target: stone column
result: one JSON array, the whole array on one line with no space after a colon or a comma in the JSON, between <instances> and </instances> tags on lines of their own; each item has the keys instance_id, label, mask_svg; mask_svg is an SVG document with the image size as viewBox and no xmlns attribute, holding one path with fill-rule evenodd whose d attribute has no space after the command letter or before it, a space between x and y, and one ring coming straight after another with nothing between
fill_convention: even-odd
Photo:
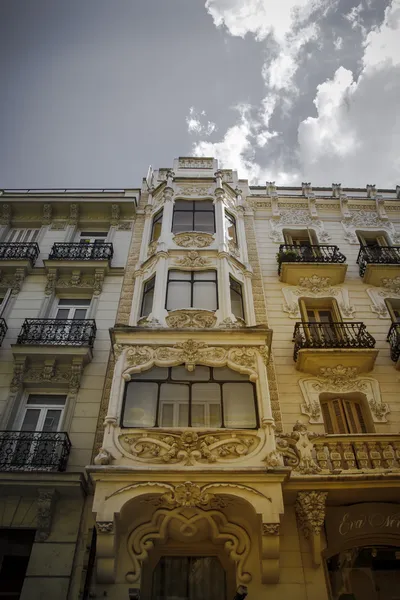
<instances>
[{"instance_id":1,"label":"stone column","mask_svg":"<svg viewBox=\"0 0 400 600\"><path fill-rule=\"evenodd\" d=\"M145 261L148 255L148 249L151 242L150 237L151 233L151 229L153 217L153 208L151 204L147 204L145 207L145 219L141 245L139 259L140 264Z\"/></svg>"},{"instance_id":2,"label":"stone column","mask_svg":"<svg viewBox=\"0 0 400 600\"><path fill-rule=\"evenodd\" d=\"M244 210L242 206L237 207L237 233L239 250L241 259L243 263L247 266L248 262L248 253L246 239L244 220Z\"/></svg>"}]
</instances>

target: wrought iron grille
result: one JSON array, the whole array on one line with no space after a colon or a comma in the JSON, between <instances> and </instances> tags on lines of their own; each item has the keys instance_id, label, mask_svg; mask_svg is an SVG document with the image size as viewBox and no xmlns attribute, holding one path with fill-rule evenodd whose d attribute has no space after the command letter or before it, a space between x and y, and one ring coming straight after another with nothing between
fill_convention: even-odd
<instances>
[{"instance_id":1,"label":"wrought iron grille","mask_svg":"<svg viewBox=\"0 0 400 600\"><path fill-rule=\"evenodd\" d=\"M94 242L96 243L54 243L49 256L49 260L81 260L85 261L96 260L111 260L113 256L113 243Z\"/></svg>"},{"instance_id":2,"label":"wrought iron grille","mask_svg":"<svg viewBox=\"0 0 400 600\"><path fill-rule=\"evenodd\" d=\"M0 346L6 334L8 328L6 323L4 319L2 318L0 318Z\"/></svg>"},{"instance_id":3,"label":"wrought iron grille","mask_svg":"<svg viewBox=\"0 0 400 600\"><path fill-rule=\"evenodd\" d=\"M16 431L0 431L0 471L34 471L38 470L53 471L65 471L71 447L71 443L68 434L64 432L38 432Z\"/></svg>"},{"instance_id":4,"label":"wrought iron grille","mask_svg":"<svg viewBox=\"0 0 400 600\"><path fill-rule=\"evenodd\" d=\"M359 271L361 278L365 273L365 271L368 264L396 264L400 265L400 246L377 246L361 246L360 249L357 260L357 264L359 264Z\"/></svg>"},{"instance_id":5,"label":"wrought iron grille","mask_svg":"<svg viewBox=\"0 0 400 600\"><path fill-rule=\"evenodd\" d=\"M346 257L340 252L338 246L332 245L320 245L302 246L291 244L283 244L280 245L277 257L278 265L278 272L280 275L282 263L289 262L320 263L343 263L346 261Z\"/></svg>"},{"instance_id":6,"label":"wrought iron grille","mask_svg":"<svg viewBox=\"0 0 400 600\"><path fill-rule=\"evenodd\" d=\"M96 325L94 320L83 320L37 319L26 319L23 324L19 335L17 339L17 344L25 345L86 346L92 347L94 343L96 332Z\"/></svg>"},{"instance_id":7,"label":"wrought iron grille","mask_svg":"<svg viewBox=\"0 0 400 600\"><path fill-rule=\"evenodd\" d=\"M388 333L387 340L390 344L391 348L391 359L396 363L400 356L400 323L392 323Z\"/></svg>"},{"instance_id":8,"label":"wrought iron grille","mask_svg":"<svg viewBox=\"0 0 400 600\"><path fill-rule=\"evenodd\" d=\"M29 260L33 267L39 255L39 245L35 242L2 242L0 245L0 260Z\"/></svg>"},{"instance_id":9,"label":"wrought iron grille","mask_svg":"<svg viewBox=\"0 0 400 600\"><path fill-rule=\"evenodd\" d=\"M374 348L376 341L368 332L364 323L360 322L351 323L345 322L320 323L316 322L296 322L294 330L293 341L295 342L294 351L294 360L297 360L299 350L305 348Z\"/></svg>"}]
</instances>

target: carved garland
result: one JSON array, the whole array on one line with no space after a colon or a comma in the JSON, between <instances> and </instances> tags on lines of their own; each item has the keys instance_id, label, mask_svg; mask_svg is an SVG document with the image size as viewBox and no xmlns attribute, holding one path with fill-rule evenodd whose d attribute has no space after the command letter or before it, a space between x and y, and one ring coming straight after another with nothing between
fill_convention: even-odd
<instances>
[{"instance_id":1,"label":"carved garland","mask_svg":"<svg viewBox=\"0 0 400 600\"><path fill-rule=\"evenodd\" d=\"M210 246L214 241L214 236L210 234L206 233L186 232L188 233L182 233L176 234L173 238L174 243L179 246L184 248L188 248L192 247L197 248L202 248Z\"/></svg>"},{"instance_id":2,"label":"carved garland","mask_svg":"<svg viewBox=\"0 0 400 600\"><path fill-rule=\"evenodd\" d=\"M194 328L205 329L214 327L217 320L215 314L212 312L204 310L188 310L181 310L171 311L166 318L166 322L169 327L176 328Z\"/></svg>"},{"instance_id":3,"label":"carved garland","mask_svg":"<svg viewBox=\"0 0 400 600\"><path fill-rule=\"evenodd\" d=\"M400 244L400 233L397 232L393 224L387 220L381 219L376 211L359 210L349 214L348 218L341 221L345 232L344 237L351 244L359 244L359 240L356 234L356 229L374 229L387 231L393 243Z\"/></svg>"},{"instance_id":4,"label":"carved garland","mask_svg":"<svg viewBox=\"0 0 400 600\"><path fill-rule=\"evenodd\" d=\"M330 241L330 236L326 230L325 232L323 221L311 216L310 212L305 210L293 210L282 211L278 218L270 220L270 236L273 241L277 243L284 243L284 240L282 230L286 227L290 226L299 228L299 226L311 227L311 228L315 229L320 243L326 243Z\"/></svg>"},{"instance_id":5,"label":"carved garland","mask_svg":"<svg viewBox=\"0 0 400 600\"><path fill-rule=\"evenodd\" d=\"M283 287L282 291L285 301L283 305L283 311L287 313L291 319L300 319L299 297L303 296L310 297L334 297L337 301L338 305L343 316L348 319L353 319L355 316L355 310L354 306L350 304L349 291L345 288L334 286L330 286L330 277L313 276L300 278L298 287L291 286Z\"/></svg>"}]
</instances>

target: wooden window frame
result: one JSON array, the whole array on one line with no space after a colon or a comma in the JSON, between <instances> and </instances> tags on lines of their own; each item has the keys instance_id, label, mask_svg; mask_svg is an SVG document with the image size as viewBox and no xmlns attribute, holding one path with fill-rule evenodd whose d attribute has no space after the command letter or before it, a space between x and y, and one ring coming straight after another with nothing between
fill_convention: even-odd
<instances>
[{"instance_id":1,"label":"wooden window frame","mask_svg":"<svg viewBox=\"0 0 400 600\"><path fill-rule=\"evenodd\" d=\"M391 319L392 323L399 324L400 324L400 315L397 319L395 312L396 311L400 312L400 300L392 299L385 299L384 301L385 303ZM393 306L393 303L398 303L398 308L397 306Z\"/></svg>"},{"instance_id":2,"label":"wooden window frame","mask_svg":"<svg viewBox=\"0 0 400 600\"><path fill-rule=\"evenodd\" d=\"M337 396L339 397L320 400L325 430L327 434L337 435L344 434L350 435L357 434L364 434L368 433L367 419L365 414L362 401L356 399Z\"/></svg>"}]
</instances>

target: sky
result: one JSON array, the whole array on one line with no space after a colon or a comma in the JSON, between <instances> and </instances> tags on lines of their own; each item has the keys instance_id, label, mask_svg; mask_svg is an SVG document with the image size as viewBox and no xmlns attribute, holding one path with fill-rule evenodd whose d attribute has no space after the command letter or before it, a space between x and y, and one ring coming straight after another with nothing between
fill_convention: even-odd
<instances>
[{"instance_id":1,"label":"sky","mask_svg":"<svg viewBox=\"0 0 400 600\"><path fill-rule=\"evenodd\" d=\"M334 182L347 187L375 184L381 189L400 185L400 0L0 0L0 188L139 188L150 164L155 168L172 166L173 157L192 155L217 157L222 168L232 168L253 184L301 185L302 181L329 186Z\"/></svg>"}]
</instances>

